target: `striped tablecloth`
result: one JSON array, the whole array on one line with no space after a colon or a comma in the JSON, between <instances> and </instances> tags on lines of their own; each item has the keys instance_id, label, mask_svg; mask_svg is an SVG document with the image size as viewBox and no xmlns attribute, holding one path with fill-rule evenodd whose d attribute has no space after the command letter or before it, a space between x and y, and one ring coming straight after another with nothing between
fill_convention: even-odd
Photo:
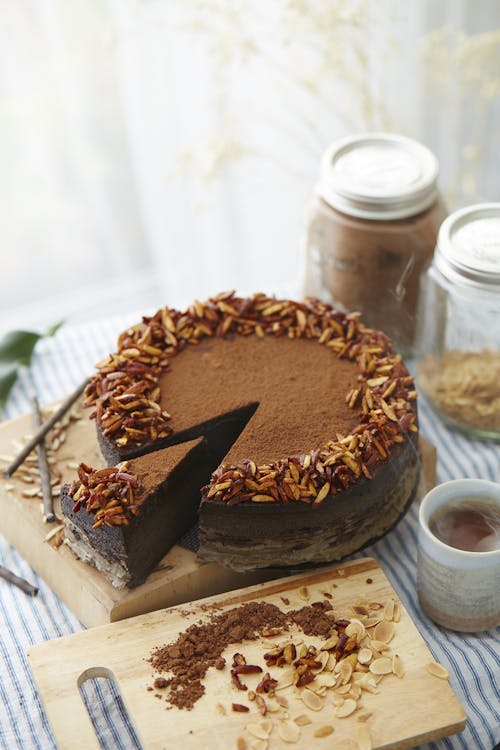
<instances>
[{"instance_id":1,"label":"striped tablecloth","mask_svg":"<svg viewBox=\"0 0 500 750\"><path fill-rule=\"evenodd\" d=\"M390 580L436 659L448 668L452 686L468 715L467 727L463 733L425 746L425 750L491 750L500 740L499 686L500 682L500 645L497 631L462 635L439 628L420 612L416 595L416 563L417 509L415 506L394 531L365 552L377 560ZM44 750L56 747L25 657L29 645L82 630L83 626L58 598L0 535L0 563L38 586L40 594L33 599L0 579L0 651L1 655L0 692L0 747L10 750ZM41 402L50 402L67 394L92 370L95 362L115 347L117 333L140 316L109 319L103 322L62 328L53 339L43 341L38 345L31 369L32 382ZM438 482L465 477L478 477L500 482L500 447L492 443L476 442L448 430L421 399L419 404L421 430L438 448ZM98 735L104 748L139 748L140 744L124 717L123 706L105 681L95 680L86 687L85 699L90 710L97 708ZM10 418L29 411L27 374L16 384L3 416Z\"/></svg>"}]
</instances>

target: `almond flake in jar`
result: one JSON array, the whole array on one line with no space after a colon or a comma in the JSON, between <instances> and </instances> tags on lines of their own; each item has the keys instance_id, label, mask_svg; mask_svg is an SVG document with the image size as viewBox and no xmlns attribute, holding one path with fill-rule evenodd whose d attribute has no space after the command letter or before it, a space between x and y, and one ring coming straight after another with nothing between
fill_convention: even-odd
<instances>
[{"instance_id":1,"label":"almond flake in jar","mask_svg":"<svg viewBox=\"0 0 500 750\"><path fill-rule=\"evenodd\" d=\"M409 354L413 347L420 276L432 257L439 227L446 214L437 190L437 162L431 152L419 143L396 135L374 133L349 137L336 142L324 153L320 175L310 206L306 245L306 269L304 291L307 296L318 297L345 311L360 311L370 327L386 332L398 348Z\"/></svg>"}]
</instances>

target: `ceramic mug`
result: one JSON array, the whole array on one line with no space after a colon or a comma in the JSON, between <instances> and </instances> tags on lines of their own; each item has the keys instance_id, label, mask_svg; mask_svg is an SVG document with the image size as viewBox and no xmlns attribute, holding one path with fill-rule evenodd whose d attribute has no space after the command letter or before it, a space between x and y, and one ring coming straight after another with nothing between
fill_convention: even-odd
<instances>
[{"instance_id":1,"label":"ceramic mug","mask_svg":"<svg viewBox=\"0 0 500 750\"><path fill-rule=\"evenodd\" d=\"M418 558L418 596L423 611L438 624L452 630L467 632L487 630L500 624L500 547L487 551L469 551L451 546L440 539L432 532L429 524L438 510L446 506L455 505L472 498L470 505L483 502L500 510L500 484L485 480L473 479L460 479L444 483L431 490L422 501L419 513Z\"/></svg>"}]
</instances>

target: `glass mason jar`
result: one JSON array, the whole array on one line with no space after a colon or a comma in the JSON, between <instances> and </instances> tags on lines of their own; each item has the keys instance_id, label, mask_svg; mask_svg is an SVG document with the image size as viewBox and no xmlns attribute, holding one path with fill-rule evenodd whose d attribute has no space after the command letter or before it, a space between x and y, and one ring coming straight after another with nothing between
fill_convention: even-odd
<instances>
[{"instance_id":1,"label":"glass mason jar","mask_svg":"<svg viewBox=\"0 0 500 750\"><path fill-rule=\"evenodd\" d=\"M435 409L450 425L479 438L500 440L500 203L488 203L468 207L451 214L442 224L433 261L423 278L419 307L417 376L420 389L428 398Z\"/></svg>"},{"instance_id":2,"label":"glass mason jar","mask_svg":"<svg viewBox=\"0 0 500 750\"><path fill-rule=\"evenodd\" d=\"M313 195L307 225L304 292L307 296L319 297L346 312L359 310L368 326L384 331L393 341L397 349L408 355L413 352L420 275L432 256L439 227L446 215L437 187L438 164L433 154L424 146L408 138L396 135L374 133L349 137L334 143L327 151L322 160L320 178Z\"/></svg>"}]
</instances>

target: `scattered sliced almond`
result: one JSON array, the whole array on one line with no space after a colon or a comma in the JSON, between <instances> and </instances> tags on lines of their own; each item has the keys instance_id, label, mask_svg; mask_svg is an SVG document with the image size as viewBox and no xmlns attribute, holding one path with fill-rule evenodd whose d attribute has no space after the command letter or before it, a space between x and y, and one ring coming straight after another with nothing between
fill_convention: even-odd
<instances>
[{"instance_id":1,"label":"scattered sliced almond","mask_svg":"<svg viewBox=\"0 0 500 750\"><path fill-rule=\"evenodd\" d=\"M350 682L352 675L353 671L353 667L351 663L344 659L341 663L340 672L339 670L340 677L339 681L341 685L345 685Z\"/></svg>"},{"instance_id":2,"label":"scattered sliced almond","mask_svg":"<svg viewBox=\"0 0 500 750\"><path fill-rule=\"evenodd\" d=\"M431 662L426 665L427 671L432 675L437 677L441 679L448 680L449 678L449 674L446 668L442 665L436 662Z\"/></svg>"},{"instance_id":3,"label":"scattered sliced almond","mask_svg":"<svg viewBox=\"0 0 500 750\"><path fill-rule=\"evenodd\" d=\"M299 726L295 723L289 720L281 720L278 724L278 731L280 736L283 741L290 743L296 743L300 738L300 734L301 734Z\"/></svg>"},{"instance_id":4,"label":"scattered sliced almond","mask_svg":"<svg viewBox=\"0 0 500 750\"><path fill-rule=\"evenodd\" d=\"M268 719L263 719L259 724L259 725L262 729L262 730L266 732L268 736L271 734L273 728L273 724L272 720Z\"/></svg>"},{"instance_id":5,"label":"scattered sliced almond","mask_svg":"<svg viewBox=\"0 0 500 750\"><path fill-rule=\"evenodd\" d=\"M382 615L372 615L371 617L367 618L364 622L364 624L366 628L370 628L375 626L384 620Z\"/></svg>"},{"instance_id":6,"label":"scattered sliced almond","mask_svg":"<svg viewBox=\"0 0 500 750\"><path fill-rule=\"evenodd\" d=\"M227 713L225 708L221 703L217 703L216 705L216 709L218 713L222 716L226 715L226 713Z\"/></svg>"},{"instance_id":7,"label":"scattered sliced almond","mask_svg":"<svg viewBox=\"0 0 500 750\"><path fill-rule=\"evenodd\" d=\"M331 688L335 686L337 682L338 677L330 672L322 672L317 676L316 681L318 685L322 687Z\"/></svg>"},{"instance_id":8,"label":"scattered sliced almond","mask_svg":"<svg viewBox=\"0 0 500 750\"><path fill-rule=\"evenodd\" d=\"M370 712L364 712L357 715L357 721L360 722L366 722L372 715L372 713Z\"/></svg>"},{"instance_id":9,"label":"scattered sliced almond","mask_svg":"<svg viewBox=\"0 0 500 750\"><path fill-rule=\"evenodd\" d=\"M338 718L344 718L351 715L357 708L357 704L355 700L349 698L349 699L345 700L343 704L335 709L335 716Z\"/></svg>"},{"instance_id":10,"label":"scattered sliced almond","mask_svg":"<svg viewBox=\"0 0 500 750\"><path fill-rule=\"evenodd\" d=\"M392 658L392 671L397 677L401 679L404 677L405 671L400 657L398 654L394 654Z\"/></svg>"},{"instance_id":11,"label":"scattered sliced almond","mask_svg":"<svg viewBox=\"0 0 500 750\"><path fill-rule=\"evenodd\" d=\"M239 736L236 740L236 746L237 750L247 750L247 743L245 739L243 737Z\"/></svg>"},{"instance_id":12,"label":"scattered sliced almond","mask_svg":"<svg viewBox=\"0 0 500 750\"><path fill-rule=\"evenodd\" d=\"M350 686L350 689L347 695L349 697L354 698L352 699L357 700L360 698L361 694L361 688L359 685L355 684Z\"/></svg>"},{"instance_id":13,"label":"scattered sliced almond","mask_svg":"<svg viewBox=\"0 0 500 750\"><path fill-rule=\"evenodd\" d=\"M393 598L386 600L384 607L384 616L387 621L393 621L395 603Z\"/></svg>"},{"instance_id":14,"label":"scattered sliced almond","mask_svg":"<svg viewBox=\"0 0 500 750\"><path fill-rule=\"evenodd\" d=\"M344 704L345 700L342 695L334 694L332 700L333 705L336 707L342 706Z\"/></svg>"},{"instance_id":15,"label":"scattered sliced almond","mask_svg":"<svg viewBox=\"0 0 500 750\"><path fill-rule=\"evenodd\" d=\"M355 636L357 643L361 641L364 636L366 632L365 625L361 621L356 619L352 619L348 626L346 627L345 632L348 636Z\"/></svg>"},{"instance_id":16,"label":"scattered sliced almond","mask_svg":"<svg viewBox=\"0 0 500 750\"><path fill-rule=\"evenodd\" d=\"M364 723L358 727L357 732L357 739L359 750L372 750L372 742L368 726Z\"/></svg>"},{"instance_id":17,"label":"scattered sliced almond","mask_svg":"<svg viewBox=\"0 0 500 750\"><path fill-rule=\"evenodd\" d=\"M382 621L375 627L374 634L375 639L384 643L389 643L392 639L394 635L395 628L392 622Z\"/></svg>"},{"instance_id":18,"label":"scattered sliced almond","mask_svg":"<svg viewBox=\"0 0 500 750\"><path fill-rule=\"evenodd\" d=\"M369 647L364 647L359 650L358 655L358 662L361 664L369 664L372 658L372 651Z\"/></svg>"},{"instance_id":19,"label":"scattered sliced almond","mask_svg":"<svg viewBox=\"0 0 500 750\"><path fill-rule=\"evenodd\" d=\"M298 593L301 598L306 601L310 600L309 599L309 592L307 586L303 586L298 589Z\"/></svg>"},{"instance_id":20,"label":"scattered sliced almond","mask_svg":"<svg viewBox=\"0 0 500 750\"><path fill-rule=\"evenodd\" d=\"M314 731L314 737L321 738L321 737L325 737L331 735L334 731L334 730L333 726L329 725L325 725L321 727L320 727Z\"/></svg>"},{"instance_id":21,"label":"scattered sliced almond","mask_svg":"<svg viewBox=\"0 0 500 750\"><path fill-rule=\"evenodd\" d=\"M304 705L311 710L315 711L319 711L323 708L324 702L322 698L315 693L307 689L307 688L302 691L301 697Z\"/></svg>"},{"instance_id":22,"label":"scattered sliced almond","mask_svg":"<svg viewBox=\"0 0 500 750\"><path fill-rule=\"evenodd\" d=\"M287 698L283 696L279 695L275 696L275 698L276 702L282 707L284 708L288 708L289 707L289 703Z\"/></svg>"},{"instance_id":23,"label":"scattered sliced almond","mask_svg":"<svg viewBox=\"0 0 500 750\"><path fill-rule=\"evenodd\" d=\"M267 750L268 746L268 740L256 739L251 744L251 750Z\"/></svg>"},{"instance_id":24,"label":"scattered sliced almond","mask_svg":"<svg viewBox=\"0 0 500 750\"><path fill-rule=\"evenodd\" d=\"M371 648L376 651L380 652L384 652L390 648L386 642L379 640L378 640L374 638L371 642Z\"/></svg>"},{"instance_id":25,"label":"scattered sliced almond","mask_svg":"<svg viewBox=\"0 0 500 750\"><path fill-rule=\"evenodd\" d=\"M376 675L383 675L392 673L392 660L388 657L379 657L370 663L369 671Z\"/></svg>"},{"instance_id":26,"label":"scattered sliced almond","mask_svg":"<svg viewBox=\"0 0 500 750\"><path fill-rule=\"evenodd\" d=\"M344 695L348 693L350 689L350 685L346 684L342 685L335 689L335 693L339 695Z\"/></svg>"},{"instance_id":27,"label":"scattered sliced almond","mask_svg":"<svg viewBox=\"0 0 500 750\"><path fill-rule=\"evenodd\" d=\"M337 634L335 634L331 636L323 643L322 648L326 651L327 651L333 648L337 645L339 639Z\"/></svg>"},{"instance_id":28,"label":"scattered sliced almond","mask_svg":"<svg viewBox=\"0 0 500 750\"><path fill-rule=\"evenodd\" d=\"M304 726L308 725L312 723L312 721L309 716L305 714L301 714L296 717L292 720L299 726Z\"/></svg>"}]
</instances>

